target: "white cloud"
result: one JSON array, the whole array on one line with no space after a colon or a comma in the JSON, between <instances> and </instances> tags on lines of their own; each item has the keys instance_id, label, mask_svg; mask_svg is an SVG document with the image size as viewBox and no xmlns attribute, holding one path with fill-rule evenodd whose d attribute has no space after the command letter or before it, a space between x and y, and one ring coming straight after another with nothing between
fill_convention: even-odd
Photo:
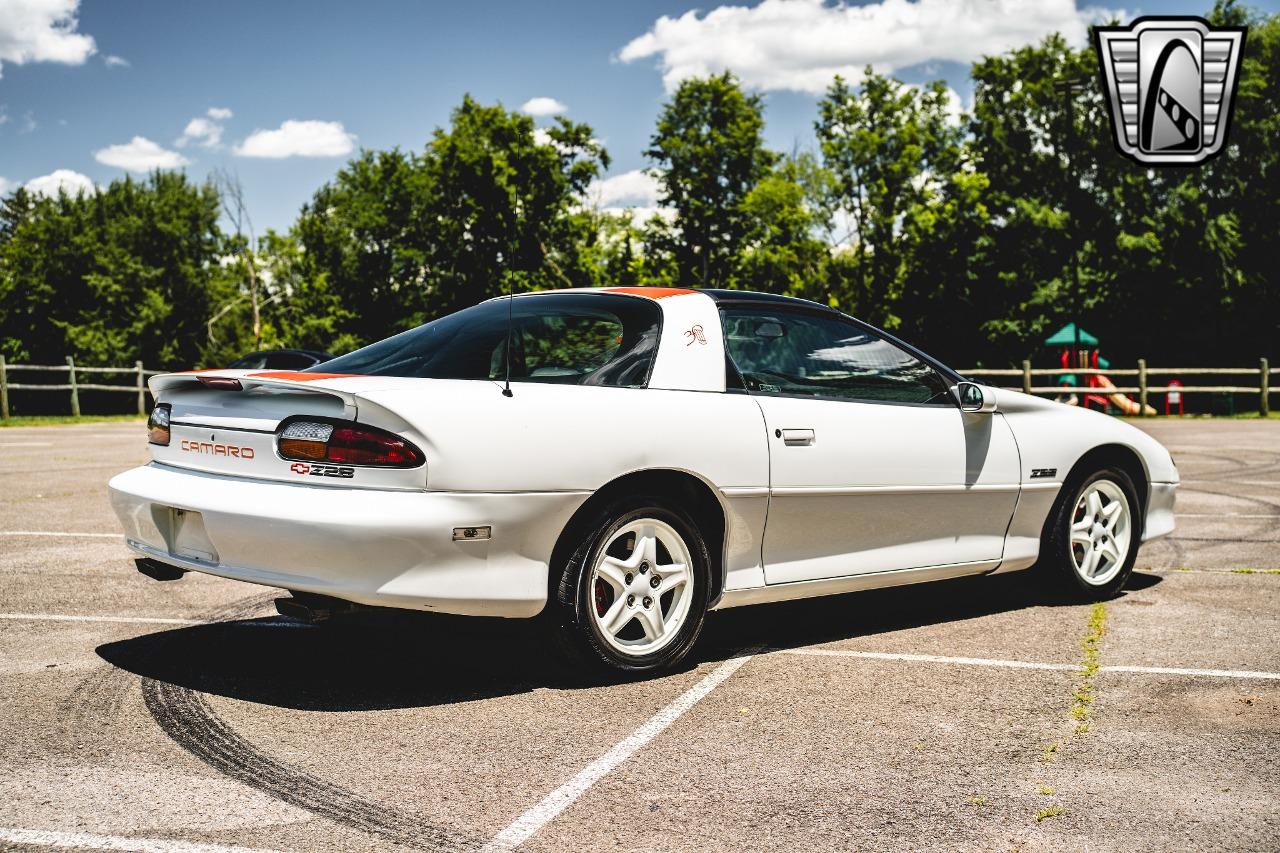
<instances>
[{"instance_id":1,"label":"white cloud","mask_svg":"<svg viewBox=\"0 0 1280 853\"><path fill-rule=\"evenodd\" d=\"M639 207L653 207L657 205L660 189L657 179L647 170L637 169L595 181L588 187L586 195L589 203L602 208Z\"/></svg>"},{"instance_id":2,"label":"white cloud","mask_svg":"<svg viewBox=\"0 0 1280 853\"><path fill-rule=\"evenodd\" d=\"M206 112L207 117L195 117L189 121L180 137L175 141L175 145L180 148L192 143L208 148L215 148L220 146L224 126L217 122L231 118L233 114L229 108L210 107Z\"/></svg>"},{"instance_id":3,"label":"white cloud","mask_svg":"<svg viewBox=\"0 0 1280 853\"><path fill-rule=\"evenodd\" d=\"M91 179L80 173L67 169L59 169L49 174L32 179L25 184L25 188L31 193L49 196L56 196L60 189L73 196L82 192L91 194L96 189Z\"/></svg>"},{"instance_id":4,"label":"white cloud","mask_svg":"<svg viewBox=\"0 0 1280 853\"><path fill-rule=\"evenodd\" d=\"M7 195L12 189L16 188L17 185L0 175L0 196Z\"/></svg>"},{"instance_id":5,"label":"white cloud","mask_svg":"<svg viewBox=\"0 0 1280 853\"><path fill-rule=\"evenodd\" d=\"M223 131L223 126L201 116L190 120L186 126L182 135L174 143L179 147L184 147L191 142L204 147L215 147L220 143Z\"/></svg>"},{"instance_id":6,"label":"white cloud","mask_svg":"<svg viewBox=\"0 0 1280 853\"><path fill-rule=\"evenodd\" d=\"M136 172L147 172L157 169L172 169L187 165L191 162L179 153L165 149L156 143L141 136L136 136L128 143L112 145L94 152L95 159L100 163Z\"/></svg>"},{"instance_id":7,"label":"white cloud","mask_svg":"<svg viewBox=\"0 0 1280 853\"><path fill-rule=\"evenodd\" d=\"M279 159L296 156L309 157L325 157L342 156L352 153L358 137L347 132L341 122L287 120L276 130L256 130L233 150L238 156Z\"/></svg>"},{"instance_id":8,"label":"white cloud","mask_svg":"<svg viewBox=\"0 0 1280 853\"><path fill-rule=\"evenodd\" d=\"M534 97L524 103L520 108L521 112L534 116L548 116L567 112L568 108L565 104L551 97Z\"/></svg>"},{"instance_id":9,"label":"white cloud","mask_svg":"<svg viewBox=\"0 0 1280 853\"><path fill-rule=\"evenodd\" d=\"M113 68L122 67L127 68L131 66L131 63L126 59L117 55L106 55L103 59L104 64L109 68Z\"/></svg>"},{"instance_id":10,"label":"white cloud","mask_svg":"<svg viewBox=\"0 0 1280 853\"><path fill-rule=\"evenodd\" d=\"M593 182L586 191L586 203L602 212L617 215L628 214L636 227L642 226L656 215L673 222L677 212L671 208L659 206L660 184L648 170L636 169Z\"/></svg>"},{"instance_id":11,"label":"white cloud","mask_svg":"<svg viewBox=\"0 0 1280 853\"><path fill-rule=\"evenodd\" d=\"M31 62L53 62L76 65L83 64L96 50L94 39L89 35L76 32L78 26L77 13L80 0L0 0L0 73L5 61L20 65Z\"/></svg>"},{"instance_id":12,"label":"white cloud","mask_svg":"<svg viewBox=\"0 0 1280 853\"><path fill-rule=\"evenodd\" d=\"M662 15L647 32L625 45L617 56L624 63L656 56L667 90L672 90L684 79L732 70L749 88L821 93L837 73L856 84L868 64L883 73L931 61L970 63L985 55L996 54L1060 31L1073 43L1084 44L1088 23L1101 17L1123 17L1125 13L1093 7L1078 10L1074 0L881 0L862 5L816 0L766 0L755 6L719 6L701 15L695 9L675 18Z\"/></svg>"}]
</instances>

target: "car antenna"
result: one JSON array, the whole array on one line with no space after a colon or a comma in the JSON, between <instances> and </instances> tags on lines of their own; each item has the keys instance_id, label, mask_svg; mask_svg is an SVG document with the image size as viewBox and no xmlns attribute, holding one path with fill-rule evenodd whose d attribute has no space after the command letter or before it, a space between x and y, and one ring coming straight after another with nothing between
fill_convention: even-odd
<instances>
[{"instance_id":1,"label":"car antenna","mask_svg":"<svg viewBox=\"0 0 1280 853\"><path fill-rule=\"evenodd\" d=\"M510 272L508 268L505 272L507 284L507 297L508 317L505 352L505 374L504 387L502 393L504 397L512 398L513 394L510 383L511 373L511 352L513 336L513 291Z\"/></svg>"}]
</instances>

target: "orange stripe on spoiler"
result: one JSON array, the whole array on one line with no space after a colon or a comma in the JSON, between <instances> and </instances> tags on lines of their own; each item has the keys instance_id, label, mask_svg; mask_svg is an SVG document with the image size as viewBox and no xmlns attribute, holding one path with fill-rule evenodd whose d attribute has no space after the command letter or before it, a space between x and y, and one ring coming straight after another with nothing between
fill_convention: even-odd
<instances>
[{"instance_id":1,"label":"orange stripe on spoiler","mask_svg":"<svg viewBox=\"0 0 1280 853\"><path fill-rule=\"evenodd\" d=\"M613 288L606 288L604 292L619 293L641 296L656 299L697 293L696 290L684 288L658 287L617 287Z\"/></svg>"},{"instance_id":2,"label":"orange stripe on spoiler","mask_svg":"<svg viewBox=\"0 0 1280 853\"><path fill-rule=\"evenodd\" d=\"M274 372L258 372L249 374L244 378L261 378L302 382L356 377L360 374L346 374L292 371L278 371Z\"/></svg>"}]
</instances>

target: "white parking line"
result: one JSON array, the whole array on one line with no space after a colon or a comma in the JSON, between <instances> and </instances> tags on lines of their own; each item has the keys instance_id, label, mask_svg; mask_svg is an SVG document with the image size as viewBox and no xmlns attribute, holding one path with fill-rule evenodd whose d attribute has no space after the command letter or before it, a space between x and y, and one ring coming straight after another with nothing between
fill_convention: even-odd
<instances>
[{"instance_id":1,"label":"white parking line","mask_svg":"<svg viewBox=\"0 0 1280 853\"><path fill-rule=\"evenodd\" d=\"M59 537L82 538L101 538L124 539L124 534L111 533L78 532L60 531L0 531L0 536L25 537Z\"/></svg>"},{"instance_id":2,"label":"white parking line","mask_svg":"<svg viewBox=\"0 0 1280 853\"><path fill-rule=\"evenodd\" d=\"M89 622L96 623L129 623L152 624L192 625L207 624L202 620L137 616L116 616L94 615L7 613L0 613L0 620Z\"/></svg>"},{"instance_id":3,"label":"white parking line","mask_svg":"<svg viewBox=\"0 0 1280 853\"><path fill-rule=\"evenodd\" d=\"M63 848L120 851L140 851L144 853L271 853L260 849L204 843L151 838L139 838L71 832L14 828L0 828L0 840L18 844Z\"/></svg>"},{"instance_id":4,"label":"white parking line","mask_svg":"<svg viewBox=\"0 0 1280 853\"><path fill-rule=\"evenodd\" d=\"M1101 666L1100 672L1161 674L1246 679L1280 680L1280 673L1260 671L1250 671L1159 667L1129 666Z\"/></svg>"},{"instance_id":5,"label":"white parking line","mask_svg":"<svg viewBox=\"0 0 1280 853\"><path fill-rule=\"evenodd\" d=\"M561 813L593 785L646 744L728 678L751 658L752 654L747 653L727 660L670 704L661 710L630 735L587 766L571 779L521 815L482 848L482 853L513 850Z\"/></svg>"},{"instance_id":6,"label":"white parking line","mask_svg":"<svg viewBox=\"0 0 1280 853\"><path fill-rule=\"evenodd\" d=\"M807 656L821 656L850 657L881 660L921 662L1041 670L1079 670L1077 665L1067 664L1032 662L1012 660L945 656L903 653L891 653L815 648L803 649L775 649L770 651L778 653Z\"/></svg>"},{"instance_id":7,"label":"white parking line","mask_svg":"<svg viewBox=\"0 0 1280 853\"><path fill-rule=\"evenodd\" d=\"M1236 513L1186 513L1178 512L1175 517L1180 518L1233 518L1256 519L1263 519L1280 518L1280 514L1258 514Z\"/></svg>"},{"instance_id":8,"label":"white parking line","mask_svg":"<svg viewBox=\"0 0 1280 853\"><path fill-rule=\"evenodd\" d=\"M0 442L0 447L46 447L53 446L53 442Z\"/></svg>"},{"instance_id":9,"label":"white parking line","mask_svg":"<svg viewBox=\"0 0 1280 853\"><path fill-rule=\"evenodd\" d=\"M996 667L1018 669L1065 671L1079 671L1079 665L1070 664L1011 660L900 653L886 653L835 649L807 648L803 649L772 649L769 653L775 653L806 656L830 656L895 661L922 662L958 665ZM1280 672L1135 666L1114 665L1100 667L1099 672L1155 674L1246 679L1280 680Z\"/></svg>"},{"instance_id":10,"label":"white parking line","mask_svg":"<svg viewBox=\"0 0 1280 853\"><path fill-rule=\"evenodd\" d=\"M159 624L188 626L201 625L224 625L232 627L261 628L312 628L311 624L279 617L262 617L249 620L215 621L161 617L58 614L20 613L0 613L0 620L105 623L148 624Z\"/></svg>"}]
</instances>

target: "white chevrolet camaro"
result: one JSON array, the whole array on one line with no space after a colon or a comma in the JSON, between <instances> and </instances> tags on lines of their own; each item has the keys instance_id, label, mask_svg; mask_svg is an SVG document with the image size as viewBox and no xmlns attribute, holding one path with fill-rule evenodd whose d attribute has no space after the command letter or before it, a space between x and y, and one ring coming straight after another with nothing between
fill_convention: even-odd
<instances>
[{"instance_id":1,"label":"white chevrolet camaro","mask_svg":"<svg viewBox=\"0 0 1280 853\"><path fill-rule=\"evenodd\" d=\"M163 580L194 571L288 589L299 607L315 616L356 604L470 615L544 619L564 650L595 665L636 673L672 666L691 651L708 610L1040 566L1047 580L1089 600L1114 596L1125 583L1141 543L1171 532L1178 474L1168 451L1140 430L1105 415L971 382L909 345L830 308L797 299L741 291L617 288L525 294L488 301L301 372L218 370L156 376L149 384L157 402L149 422L151 462L112 479L110 497L143 572Z\"/></svg>"}]
</instances>

